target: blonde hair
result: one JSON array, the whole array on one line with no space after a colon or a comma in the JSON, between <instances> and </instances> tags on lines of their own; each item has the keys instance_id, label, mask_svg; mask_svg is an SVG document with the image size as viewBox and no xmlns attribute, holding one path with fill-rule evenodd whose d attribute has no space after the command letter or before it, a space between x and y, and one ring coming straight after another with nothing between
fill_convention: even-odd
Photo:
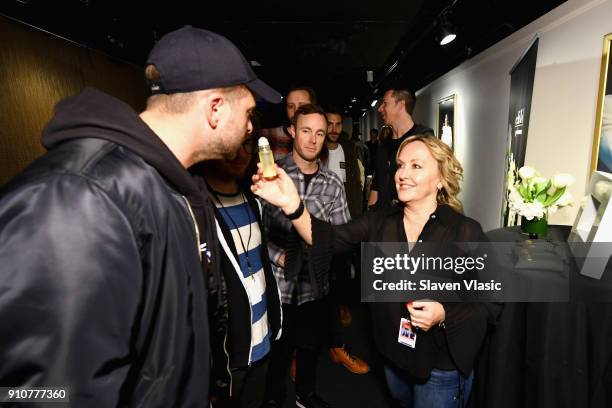
<instances>
[{"instance_id":1,"label":"blonde hair","mask_svg":"<svg viewBox=\"0 0 612 408\"><path fill-rule=\"evenodd\" d=\"M442 181L442 187L437 194L437 201L438 205L447 205L460 213L463 207L462 203L457 197L460 191L460 183L463 179L463 169L459 161L457 160L449 146L437 138L429 135L414 135L404 140L400 145L397 152L396 161L404 147L413 142L419 141L425 144L433 157L438 162L438 168Z\"/></svg>"},{"instance_id":2,"label":"blonde hair","mask_svg":"<svg viewBox=\"0 0 612 408\"><path fill-rule=\"evenodd\" d=\"M196 102L198 98L204 91L194 91L192 92L165 94L161 94L151 95L147 100L147 109L160 109L168 113L179 114L187 112ZM246 86L242 85L236 85L219 89L226 95L229 101L233 102L247 92L250 92ZM149 81L156 81L160 79L160 73L154 65L148 65L145 69L145 78Z\"/></svg>"}]
</instances>

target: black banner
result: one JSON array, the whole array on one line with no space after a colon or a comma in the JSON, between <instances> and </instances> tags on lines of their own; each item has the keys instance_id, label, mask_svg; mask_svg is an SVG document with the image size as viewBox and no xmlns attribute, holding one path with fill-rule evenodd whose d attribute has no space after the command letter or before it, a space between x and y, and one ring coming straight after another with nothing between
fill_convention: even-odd
<instances>
[{"instance_id":1,"label":"black banner","mask_svg":"<svg viewBox=\"0 0 612 408\"><path fill-rule=\"evenodd\" d=\"M511 79L509 114L505 178L504 199L502 205L502 226L512 226L517 224L517 216L508 208L508 186L514 182L514 170L521 168L524 164L528 133L531 105L539 39L537 37L527 50L510 71Z\"/></svg>"}]
</instances>

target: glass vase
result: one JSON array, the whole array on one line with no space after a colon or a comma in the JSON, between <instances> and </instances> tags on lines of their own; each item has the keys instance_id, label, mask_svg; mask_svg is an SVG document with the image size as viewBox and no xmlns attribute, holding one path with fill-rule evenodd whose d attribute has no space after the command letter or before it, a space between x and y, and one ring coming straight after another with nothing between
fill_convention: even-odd
<instances>
[{"instance_id":1,"label":"glass vase","mask_svg":"<svg viewBox=\"0 0 612 408\"><path fill-rule=\"evenodd\" d=\"M528 234L530 239L535 239L542 238L546 236L548 231L548 226L547 217L537 218L533 218L529 220L522 216L521 225L521 229L524 233Z\"/></svg>"}]
</instances>

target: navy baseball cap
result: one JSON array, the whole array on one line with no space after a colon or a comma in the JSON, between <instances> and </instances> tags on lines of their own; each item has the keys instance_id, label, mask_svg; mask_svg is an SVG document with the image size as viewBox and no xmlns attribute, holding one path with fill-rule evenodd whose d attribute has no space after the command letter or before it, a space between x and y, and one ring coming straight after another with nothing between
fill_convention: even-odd
<instances>
[{"instance_id":1,"label":"navy baseball cap","mask_svg":"<svg viewBox=\"0 0 612 408\"><path fill-rule=\"evenodd\" d=\"M257 78L250 65L236 46L226 38L210 31L189 26L182 28L164 35L155 45L148 56L147 65L154 65L160 74L160 79L147 81L152 94L170 94L234 86L244 84L256 95L271 103L279 103L282 99L281 94Z\"/></svg>"}]
</instances>

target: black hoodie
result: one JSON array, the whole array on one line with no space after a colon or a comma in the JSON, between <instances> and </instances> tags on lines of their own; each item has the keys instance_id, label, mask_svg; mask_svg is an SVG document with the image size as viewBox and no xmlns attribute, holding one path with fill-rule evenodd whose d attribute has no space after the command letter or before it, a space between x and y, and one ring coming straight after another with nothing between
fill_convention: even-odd
<instances>
[{"instance_id":1,"label":"black hoodie","mask_svg":"<svg viewBox=\"0 0 612 408\"><path fill-rule=\"evenodd\" d=\"M66 141L79 138L95 138L107 140L129 149L144 159L148 164L152 166L181 194L193 199L192 205L201 204L198 198L205 199L199 193L189 174L179 161L161 140L147 125L132 108L123 102L92 88L85 88L79 95L64 100L57 104L54 116L43 131L42 144L49 150Z\"/></svg>"},{"instance_id":2,"label":"black hoodie","mask_svg":"<svg viewBox=\"0 0 612 408\"><path fill-rule=\"evenodd\" d=\"M50 150L0 190L0 320L5 328L0 339L0 384L7 386L68 386L71 406L207 407L210 364L206 277L199 264L201 258L207 272L218 273L218 252L214 229L214 214L206 193L197 188L190 175L163 143L128 105L93 89L86 89L79 95L58 104L54 117L43 132L43 144Z\"/></svg>"},{"instance_id":3,"label":"black hoodie","mask_svg":"<svg viewBox=\"0 0 612 408\"><path fill-rule=\"evenodd\" d=\"M158 171L161 176L178 192L187 198L197 219L201 237L215 237L214 205L210 203L206 187L198 187L190 174L162 141L130 106L119 100L92 88L85 88L79 95L62 101L56 106L55 115L43 131L42 144L49 150L66 141L81 138L95 138L109 141L129 149ZM206 271L214 273L218 276L220 269L204 258L202 263ZM211 250L211 254L219 254L218 242ZM205 243L201 238L201 244Z\"/></svg>"}]
</instances>

